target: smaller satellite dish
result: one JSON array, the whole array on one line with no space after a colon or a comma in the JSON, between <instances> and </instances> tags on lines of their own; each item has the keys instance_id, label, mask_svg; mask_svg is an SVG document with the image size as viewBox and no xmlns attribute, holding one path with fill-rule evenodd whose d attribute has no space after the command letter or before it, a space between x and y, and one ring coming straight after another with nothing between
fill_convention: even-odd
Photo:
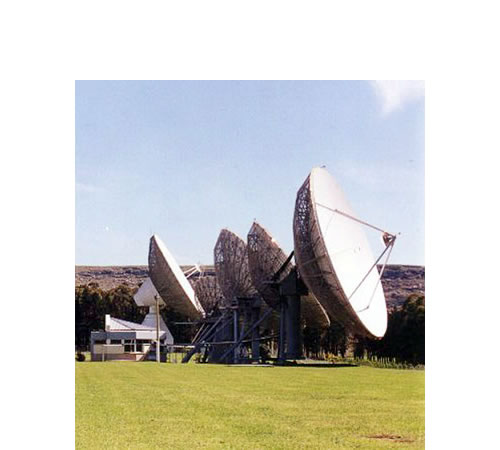
<instances>
[{"instance_id":1,"label":"smaller satellite dish","mask_svg":"<svg viewBox=\"0 0 500 450\"><path fill-rule=\"evenodd\" d=\"M220 233L214 249L214 263L217 280L225 300L229 302L235 297L251 297L257 294L255 287L253 286L248 266L248 258L246 244L239 236L227 229L223 229Z\"/></svg>"},{"instance_id":2,"label":"smaller satellite dish","mask_svg":"<svg viewBox=\"0 0 500 450\"><path fill-rule=\"evenodd\" d=\"M165 303L156 289L153 284L149 276L142 284L134 296L134 300L138 306L148 307L156 305L156 299L160 300L159 301L159 306L164 306Z\"/></svg>"},{"instance_id":3,"label":"smaller satellite dish","mask_svg":"<svg viewBox=\"0 0 500 450\"><path fill-rule=\"evenodd\" d=\"M254 222L248 234L248 258L251 277L254 285L263 298L269 306L275 309L279 307L280 299L279 290L270 283L271 278L281 271L274 281L279 282L283 281L294 267L290 260L283 269L283 267L287 260L287 256L269 232L258 223ZM330 321L325 310L312 294L302 297L302 313L307 325L319 326L321 327L330 325Z\"/></svg>"},{"instance_id":4,"label":"smaller satellite dish","mask_svg":"<svg viewBox=\"0 0 500 450\"><path fill-rule=\"evenodd\" d=\"M252 226L247 236L247 245L249 268L253 284L269 306L276 309L279 305L280 300L278 288L271 285L269 281L287 261L287 256L274 239L259 223L255 221ZM290 261L275 281L279 282L288 275L293 265Z\"/></svg>"},{"instance_id":5,"label":"smaller satellite dish","mask_svg":"<svg viewBox=\"0 0 500 450\"><path fill-rule=\"evenodd\" d=\"M224 301L222 293L215 276L205 276L198 278L194 283L194 288L196 295L203 307L206 312L208 313L217 307L217 306Z\"/></svg>"},{"instance_id":6,"label":"smaller satellite dish","mask_svg":"<svg viewBox=\"0 0 500 450\"><path fill-rule=\"evenodd\" d=\"M154 286L168 307L185 316L192 319L197 319L204 317L205 313L200 303L196 297L194 290L174 258L165 245L157 235L153 235L150 240L149 256L148 260L149 264L149 275Z\"/></svg>"}]
</instances>

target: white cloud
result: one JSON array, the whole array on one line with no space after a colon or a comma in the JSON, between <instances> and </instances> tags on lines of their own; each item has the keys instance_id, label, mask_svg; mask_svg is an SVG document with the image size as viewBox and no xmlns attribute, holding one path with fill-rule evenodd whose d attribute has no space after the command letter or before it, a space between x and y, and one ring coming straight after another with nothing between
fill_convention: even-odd
<instances>
[{"instance_id":1,"label":"white cloud","mask_svg":"<svg viewBox=\"0 0 500 450\"><path fill-rule=\"evenodd\" d=\"M371 81L370 83L374 89L377 96L380 100L382 104L382 114L385 116L394 111L401 109L408 104L417 101L425 96L425 86L424 81Z\"/></svg>"}]
</instances>

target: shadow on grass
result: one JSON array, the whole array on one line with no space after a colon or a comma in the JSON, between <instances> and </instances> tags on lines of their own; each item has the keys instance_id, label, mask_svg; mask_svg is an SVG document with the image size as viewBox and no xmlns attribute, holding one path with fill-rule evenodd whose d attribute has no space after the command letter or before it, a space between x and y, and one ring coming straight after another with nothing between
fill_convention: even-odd
<instances>
[{"instance_id":1,"label":"shadow on grass","mask_svg":"<svg viewBox=\"0 0 500 450\"><path fill-rule=\"evenodd\" d=\"M238 367L242 368L251 367L285 367L308 368L326 368L330 369L334 368L351 367L359 367L359 365L346 363L329 364L327 363L294 363L290 362L280 363L276 362L271 364L225 364L226 367Z\"/></svg>"},{"instance_id":2,"label":"shadow on grass","mask_svg":"<svg viewBox=\"0 0 500 450\"><path fill-rule=\"evenodd\" d=\"M278 363L274 365L280 367L287 367L310 368L331 368L354 367L359 367L359 366L355 364L343 363L332 364L318 363L298 363L296 364L292 363L278 364Z\"/></svg>"}]
</instances>

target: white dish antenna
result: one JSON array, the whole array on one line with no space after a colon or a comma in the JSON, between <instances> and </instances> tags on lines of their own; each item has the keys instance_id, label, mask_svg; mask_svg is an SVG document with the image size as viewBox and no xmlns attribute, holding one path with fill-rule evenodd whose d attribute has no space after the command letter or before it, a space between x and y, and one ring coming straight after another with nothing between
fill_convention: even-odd
<instances>
[{"instance_id":1,"label":"white dish antenna","mask_svg":"<svg viewBox=\"0 0 500 450\"><path fill-rule=\"evenodd\" d=\"M279 307L280 299L279 291L269 283L270 279L282 268L281 272L274 281L281 282L290 272L294 266L290 261L282 270L283 265L287 262L287 256L270 233L266 230L258 223L254 222L248 234L248 243L247 247L250 272L253 284L269 306L275 309ZM331 323L325 310L312 294L306 296L303 296L301 306L302 314L307 324L319 326L327 326Z\"/></svg>"},{"instance_id":2,"label":"white dish antenna","mask_svg":"<svg viewBox=\"0 0 500 450\"><path fill-rule=\"evenodd\" d=\"M220 233L214 249L214 263L217 280L225 300L229 303L235 297L249 297L253 296L257 293L252 283L248 266L248 257L246 247L246 243L238 236L227 229L223 229Z\"/></svg>"},{"instance_id":3,"label":"white dish antenna","mask_svg":"<svg viewBox=\"0 0 500 450\"><path fill-rule=\"evenodd\" d=\"M158 298L160 306L165 306L165 303L156 289L153 284L149 276L141 285L136 293L133 298L137 305L143 307L147 307L156 306L156 299Z\"/></svg>"},{"instance_id":4,"label":"white dish antenna","mask_svg":"<svg viewBox=\"0 0 500 450\"><path fill-rule=\"evenodd\" d=\"M295 257L301 277L305 283L331 317L342 323L352 332L363 336L380 338L384 336L387 326L387 317L386 302L376 265L386 250L391 250L396 236L386 233L386 240L389 236L388 245L378 260L374 258L362 226L370 224L357 220L339 186L330 174L323 168L314 168L297 193L294 220L294 241Z\"/></svg>"},{"instance_id":5,"label":"white dish antenna","mask_svg":"<svg viewBox=\"0 0 500 450\"><path fill-rule=\"evenodd\" d=\"M203 308L197 298L191 285L172 255L164 244L157 235L153 235L150 240L149 256L148 260L149 264L149 275L154 286L165 303L167 305L177 312L191 319L198 319L205 316Z\"/></svg>"}]
</instances>

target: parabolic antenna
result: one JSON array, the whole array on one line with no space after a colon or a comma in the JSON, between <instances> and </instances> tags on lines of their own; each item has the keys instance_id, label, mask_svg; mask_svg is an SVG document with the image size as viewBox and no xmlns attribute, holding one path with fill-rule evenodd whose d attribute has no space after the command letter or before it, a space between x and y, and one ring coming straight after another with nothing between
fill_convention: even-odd
<instances>
[{"instance_id":1,"label":"parabolic antenna","mask_svg":"<svg viewBox=\"0 0 500 450\"><path fill-rule=\"evenodd\" d=\"M153 235L150 240L149 256L148 260L149 264L149 275L153 284L165 303L167 305L177 312L191 319L198 319L205 315L203 308L198 300L192 287L172 255L157 235Z\"/></svg>"},{"instance_id":2,"label":"parabolic antenna","mask_svg":"<svg viewBox=\"0 0 500 450\"><path fill-rule=\"evenodd\" d=\"M214 263L217 280L226 302L230 302L235 297L251 297L257 294L251 280L248 265L248 258L246 244L240 237L227 229L223 229L220 233L214 249Z\"/></svg>"},{"instance_id":3,"label":"parabolic antenna","mask_svg":"<svg viewBox=\"0 0 500 450\"><path fill-rule=\"evenodd\" d=\"M292 263L288 262L282 270L283 265L287 262L287 256L270 233L266 230L259 223L254 222L248 234L248 247L247 245L249 268L253 284L269 306L275 309L279 307L280 297L278 289L268 282L281 268L281 271L274 281L280 282L289 274L293 267ZM325 310L312 294L302 297L301 307L303 316L307 324L321 327L330 325L330 321Z\"/></svg>"},{"instance_id":4,"label":"parabolic antenna","mask_svg":"<svg viewBox=\"0 0 500 450\"><path fill-rule=\"evenodd\" d=\"M198 299L206 312L208 313L213 310L217 305L223 301L222 292L218 284L216 277L212 276L204 276L199 278L194 283L194 290Z\"/></svg>"},{"instance_id":5,"label":"parabolic antenna","mask_svg":"<svg viewBox=\"0 0 500 450\"><path fill-rule=\"evenodd\" d=\"M159 298L159 306L164 306L165 303L156 289L153 284L149 276L142 284L134 296L134 300L138 306L144 306L148 307L156 305L156 298Z\"/></svg>"},{"instance_id":6,"label":"parabolic antenna","mask_svg":"<svg viewBox=\"0 0 500 450\"><path fill-rule=\"evenodd\" d=\"M295 257L301 277L308 287L332 318L344 324L349 331L363 336L380 338L384 336L387 326L386 302L373 255L361 224L357 220L339 186L330 174L323 168L314 168L297 193L294 217L294 241Z\"/></svg>"}]
</instances>

